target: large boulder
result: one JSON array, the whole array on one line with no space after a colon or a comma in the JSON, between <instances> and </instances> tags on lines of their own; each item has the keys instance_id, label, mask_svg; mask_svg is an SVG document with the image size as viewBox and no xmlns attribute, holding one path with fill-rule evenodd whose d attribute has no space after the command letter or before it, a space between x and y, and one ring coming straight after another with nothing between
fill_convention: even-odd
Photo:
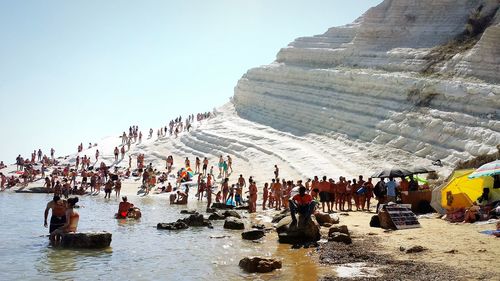
<instances>
[{"instance_id":1,"label":"large boulder","mask_svg":"<svg viewBox=\"0 0 500 281\"><path fill-rule=\"evenodd\" d=\"M396 229L396 228L389 214L386 210L383 210L379 211L378 215L380 226L381 228L386 229Z\"/></svg>"},{"instance_id":2,"label":"large boulder","mask_svg":"<svg viewBox=\"0 0 500 281\"><path fill-rule=\"evenodd\" d=\"M231 205L227 205L223 203L212 203L211 208L218 209L232 209L235 207Z\"/></svg>"},{"instance_id":3,"label":"large boulder","mask_svg":"<svg viewBox=\"0 0 500 281\"><path fill-rule=\"evenodd\" d=\"M233 229L240 230L244 229L244 224L242 220L234 217L227 217L224 223L224 228L227 229Z\"/></svg>"},{"instance_id":4,"label":"large boulder","mask_svg":"<svg viewBox=\"0 0 500 281\"><path fill-rule=\"evenodd\" d=\"M299 215L299 217L297 225L293 225L287 222L292 220L288 217L283 218L277 225L277 230L279 239L279 243L290 244L301 244L318 241L321 237L320 232L320 227L315 218L311 216L311 217L307 219L304 217Z\"/></svg>"},{"instance_id":5,"label":"large boulder","mask_svg":"<svg viewBox=\"0 0 500 281\"><path fill-rule=\"evenodd\" d=\"M195 210L182 210L181 209L180 214L187 214L191 215L193 214L197 214L199 213Z\"/></svg>"},{"instance_id":6,"label":"large boulder","mask_svg":"<svg viewBox=\"0 0 500 281\"><path fill-rule=\"evenodd\" d=\"M326 224L331 224L331 225L339 223L339 219L338 216L333 217L329 214L327 213L317 212L316 214L315 212L315 217L318 223L322 226L323 226Z\"/></svg>"},{"instance_id":7,"label":"large boulder","mask_svg":"<svg viewBox=\"0 0 500 281\"><path fill-rule=\"evenodd\" d=\"M248 240L256 240L261 238L265 235L264 230L257 229L253 229L251 230L245 231L241 234L243 239Z\"/></svg>"},{"instance_id":8,"label":"large boulder","mask_svg":"<svg viewBox=\"0 0 500 281\"><path fill-rule=\"evenodd\" d=\"M244 270L249 273L266 273L282 267L282 262L274 259L266 258L254 257L250 258L246 257L242 259L241 259L239 263L239 266Z\"/></svg>"},{"instance_id":9,"label":"large boulder","mask_svg":"<svg viewBox=\"0 0 500 281\"><path fill-rule=\"evenodd\" d=\"M65 248L70 248L93 249L97 249L109 247L112 240L112 234L107 232L89 232L87 233L66 233L62 234L61 241L60 245Z\"/></svg>"},{"instance_id":10,"label":"large boulder","mask_svg":"<svg viewBox=\"0 0 500 281\"><path fill-rule=\"evenodd\" d=\"M222 213L218 212L215 212L211 214L210 215L208 218L210 220L224 220L226 218Z\"/></svg>"},{"instance_id":11,"label":"large boulder","mask_svg":"<svg viewBox=\"0 0 500 281\"><path fill-rule=\"evenodd\" d=\"M189 226L185 223L181 221L176 221L178 222L168 223L158 223L157 225L157 229L168 230L176 230L187 229Z\"/></svg>"},{"instance_id":12,"label":"large boulder","mask_svg":"<svg viewBox=\"0 0 500 281\"><path fill-rule=\"evenodd\" d=\"M241 219L241 215L237 212L233 210L226 210L223 214L226 218L229 217L235 217L239 219Z\"/></svg>"}]
</instances>

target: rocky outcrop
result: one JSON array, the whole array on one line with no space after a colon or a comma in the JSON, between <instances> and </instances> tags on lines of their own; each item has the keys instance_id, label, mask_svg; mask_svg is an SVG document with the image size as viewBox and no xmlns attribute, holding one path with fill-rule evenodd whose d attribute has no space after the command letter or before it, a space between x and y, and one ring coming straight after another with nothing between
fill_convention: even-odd
<instances>
[{"instance_id":1,"label":"rocky outcrop","mask_svg":"<svg viewBox=\"0 0 500 281\"><path fill-rule=\"evenodd\" d=\"M229 217L225 219L224 226L225 229L230 229L241 230L245 228L244 226L244 222L240 219L233 217Z\"/></svg>"},{"instance_id":2,"label":"rocky outcrop","mask_svg":"<svg viewBox=\"0 0 500 281\"><path fill-rule=\"evenodd\" d=\"M312 215L309 220L303 217L304 216L299 216L297 224L292 224L291 218L289 216L282 219L276 226L276 230L278 233L279 240L278 238L279 243L288 244L301 244L318 241L321 238L319 225L314 217Z\"/></svg>"},{"instance_id":3,"label":"rocky outcrop","mask_svg":"<svg viewBox=\"0 0 500 281\"><path fill-rule=\"evenodd\" d=\"M112 240L112 234L105 232L90 232L88 233L66 233L62 234L60 245L65 248L95 249L97 249L109 247Z\"/></svg>"},{"instance_id":4,"label":"rocky outcrop","mask_svg":"<svg viewBox=\"0 0 500 281\"><path fill-rule=\"evenodd\" d=\"M282 262L274 259L266 258L255 257L249 258L247 257L240 260L239 265L242 269L249 273L265 273L270 272L276 269L280 269L282 266Z\"/></svg>"},{"instance_id":5,"label":"rocky outcrop","mask_svg":"<svg viewBox=\"0 0 500 281\"><path fill-rule=\"evenodd\" d=\"M248 240L256 240L261 238L264 237L265 234L264 230L257 229L253 229L251 230L245 231L241 234L243 239Z\"/></svg>"}]
</instances>

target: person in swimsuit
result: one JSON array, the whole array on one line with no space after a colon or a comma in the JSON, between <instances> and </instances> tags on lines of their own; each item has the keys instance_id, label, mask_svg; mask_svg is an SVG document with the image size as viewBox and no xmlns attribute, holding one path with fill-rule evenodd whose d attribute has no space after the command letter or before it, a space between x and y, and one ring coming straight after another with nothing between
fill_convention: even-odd
<instances>
[{"instance_id":1,"label":"person in swimsuit","mask_svg":"<svg viewBox=\"0 0 500 281\"><path fill-rule=\"evenodd\" d=\"M227 159L227 167L228 165L227 169L229 170L230 169L232 174L233 171L232 166L232 159L228 154Z\"/></svg>"},{"instance_id":2,"label":"person in swimsuit","mask_svg":"<svg viewBox=\"0 0 500 281\"><path fill-rule=\"evenodd\" d=\"M258 190L257 189L256 184L253 180L251 183L250 181L249 192L250 196L249 212L252 213L256 212L257 194Z\"/></svg>"},{"instance_id":3,"label":"person in swimsuit","mask_svg":"<svg viewBox=\"0 0 500 281\"><path fill-rule=\"evenodd\" d=\"M219 170L219 176L218 176L219 178L222 177L223 164L224 162L222 155L220 155L218 164Z\"/></svg>"},{"instance_id":4,"label":"person in swimsuit","mask_svg":"<svg viewBox=\"0 0 500 281\"><path fill-rule=\"evenodd\" d=\"M222 189L223 198L222 198L224 203L225 201L226 203L227 199L229 190L229 185L228 183L229 179L227 178L225 178L223 184L222 182L221 190Z\"/></svg>"},{"instance_id":5,"label":"person in swimsuit","mask_svg":"<svg viewBox=\"0 0 500 281\"><path fill-rule=\"evenodd\" d=\"M56 229L52 232L50 234L50 240L54 242L55 243L57 243L60 237L63 233L76 232L77 230L79 219L79 214L74 209L74 207L78 201L78 197L68 198L67 203L68 203L66 211L65 210L66 221L63 226L60 227Z\"/></svg>"},{"instance_id":6,"label":"person in swimsuit","mask_svg":"<svg viewBox=\"0 0 500 281\"><path fill-rule=\"evenodd\" d=\"M201 162L199 158L200 157L196 157L195 162L195 173L200 173L200 168Z\"/></svg>"},{"instance_id":7,"label":"person in swimsuit","mask_svg":"<svg viewBox=\"0 0 500 281\"><path fill-rule=\"evenodd\" d=\"M61 200L59 196L55 195L51 201L47 203L47 204L46 208L44 212L44 227L48 227L47 221L49 210L52 210L52 214L50 219L49 232L50 234L58 228L63 226L66 222L66 218L65 214L66 210L66 205L65 201Z\"/></svg>"},{"instance_id":8,"label":"person in swimsuit","mask_svg":"<svg viewBox=\"0 0 500 281\"><path fill-rule=\"evenodd\" d=\"M128 202L127 196L123 196L122 198L122 202L119 203L118 213L116 214L115 215L116 218L121 219L127 218L129 211L133 210L134 206L132 203Z\"/></svg>"},{"instance_id":9,"label":"person in swimsuit","mask_svg":"<svg viewBox=\"0 0 500 281\"><path fill-rule=\"evenodd\" d=\"M110 199L111 194L113 186L114 186L113 181L110 179L106 182L104 190L105 192L105 197L103 198L107 198Z\"/></svg>"},{"instance_id":10,"label":"person in swimsuit","mask_svg":"<svg viewBox=\"0 0 500 281\"><path fill-rule=\"evenodd\" d=\"M277 165L273 166L275 167L274 174L275 175L275 179L279 177L279 169Z\"/></svg>"},{"instance_id":11,"label":"person in swimsuit","mask_svg":"<svg viewBox=\"0 0 500 281\"><path fill-rule=\"evenodd\" d=\"M269 195L269 190L268 186L269 186L267 182L264 184L263 191L263 198L262 209L265 210L266 210L266 205Z\"/></svg>"},{"instance_id":12,"label":"person in swimsuit","mask_svg":"<svg viewBox=\"0 0 500 281\"><path fill-rule=\"evenodd\" d=\"M206 175L208 164L208 160L206 156L203 161L202 172L203 170L203 176L207 176Z\"/></svg>"}]
</instances>

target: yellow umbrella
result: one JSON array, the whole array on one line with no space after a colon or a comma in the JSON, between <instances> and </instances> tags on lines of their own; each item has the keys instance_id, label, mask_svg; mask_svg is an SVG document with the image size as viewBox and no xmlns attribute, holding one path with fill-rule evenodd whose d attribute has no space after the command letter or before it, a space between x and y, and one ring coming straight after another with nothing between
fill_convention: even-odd
<instances>
[{"instance_id":1,"label":"yellow umbrella","mask_svg":"<svg viewBox=\"0 0 500 281\"><path fill-rule=\"evenodd\" d=\"M454 178L441 190L441 203L442 207L446 209L457 208L467 208L471 206L473 202L477 200L481 195L485 187L493 187L493 178L489 177L483 177L472 179L468 178L470 172Z\"/></svg>"}]
</instances>

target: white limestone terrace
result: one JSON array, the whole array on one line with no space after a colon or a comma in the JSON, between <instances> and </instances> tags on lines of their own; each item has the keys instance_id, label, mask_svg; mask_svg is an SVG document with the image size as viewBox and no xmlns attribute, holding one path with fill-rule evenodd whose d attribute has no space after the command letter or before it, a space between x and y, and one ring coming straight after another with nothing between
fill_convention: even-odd
<instances>
[{"instance_id":1,"label":"white limestone terrace","mask_svg":"<svg viewBox=\"0 0 500 281\"><path fill-rule=\"evenodd\" d=\"M412 1L408 0L386 1L369 10L352 24L333 28L321 35L299 38L278 52L276 63L249 70L239 81L235 88L234 105L239 116L300 138L311 139L321 138L325 146L317 148L329 151L341 151L347 148L356 150L360 154L345 160L331 157L326 160L341 166L352 163L373 167L368 158L380 165L397 161L409 165L420 159L429 165L432 160L441 159L448 167L477 155L495 152L500 140L500 1L432 0ZM475 28L469 39L458 40ZM466 49L459 44L473 44ZM316 158L311 155L310 162L314 163ZM486 28L477 32L482 25Z\"/></svg>"}]
</instances>

